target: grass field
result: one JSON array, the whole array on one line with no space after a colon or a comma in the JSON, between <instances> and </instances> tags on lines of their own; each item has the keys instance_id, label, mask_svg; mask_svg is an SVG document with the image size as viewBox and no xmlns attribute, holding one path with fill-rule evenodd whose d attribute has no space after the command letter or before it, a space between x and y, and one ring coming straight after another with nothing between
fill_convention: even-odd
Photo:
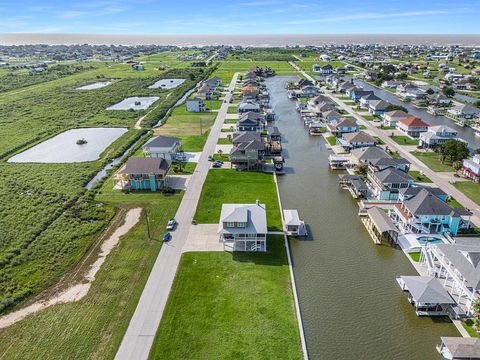
<instances>
[{"instance_id":1,"label":"grass field","mask_svg":"<svg viewBox=\"0 0 480 360\"><path fill-rule=\"evenodd\" d=\"M391 139L394 140L397 144L402 145L418 145L419 142L418 139L413 139L407 136L391 136Z\"/></svg>"},{"instance_id":2,"label":"grass field","mask_svg":"<svg viewBox=\"0 0 480 360\"><path fill-rule=\"evenodd\" d=\"M150 354L150 359L298 359L303 359L300 347L299 334L296 321L286 253L282 236L270 236L267 241L268 253L255 253L193 252L183 254L166 308Z\"/></svg>"},{"instance_id":3,"label":"grass field","mask_svg":"<svg viewBox=\"0 0 480 360\"><path fill-rule=\"evenodd\" d=\"M218 223L220 216L221 208L223 203L254 203L257 199L266 205L268 226L269 230L281 231L282 227L280 213L273 176L271 174L252 172L239 172L235 170L225 170L210 170L203 188L195 216L196 221L203 224Z\"/></svg>"},{"instance_id":4,"label":"grass field","mask_svg":"<svg viewBox=\"0 0 480 360\"><path fill-rule=\"evenodd\" d=\"M434 152L426 152L412 151L414 152L410 152L415 156L431 169L434 171L439 172L453 172L454 170L452 166L447 161L443 164L441 163L439 158L439 154L438 154Z\"/></svg>"},{"instance_id":5,"label":"grass field","mask_svg":"<svg viewBox=\"0 0 480 360\"><path fill-rule=\"evenodd\" d=\"M415 182L426 183L432 183L431 179L427 177L427 176L420 173L420 171L417 171L411 170L407 173L413 178Z\"/></svg>"},{"instance_id":6,"label":"grass field","mask_svg":"<svg viewBox=\"0 0 480 360\"><path fill-rule=\"evenodd\" d=\"M159 120L181 95L202 78L208 75L209 69L170 68L166 71L159 71L155 62L151 62L144 71L133 71L129 65L116 63L84 62L85 66L93 68L56 79L46 79L44 82L0 93L0 188L0 227L2 231L2 241L0 245L0 313L11 309L55 283L60 277L80 260L97 236L113 216L113 208L95 202L92 191L86 191L84 186L105 163L122 152L142 133L132 129L139 116L147 115L141 124L147 128ZM4 162L9 156L69 128L86 126L125 126L131 129L101 153L101 160L85 163L59 164L17 164ZM105 111L106 107L128 96L137 96L155 95L161 98L146 111ZM211 112L205 120L206 128L202 131L183 138L186 151L198 151L202 149L208 132L208 125L216 114ZM158 78L185 77L185 82L174 90L147 89ZM76 90L78 86L114 78L114 83L102 89L87 91ZM218 103L209 101L209 106L217 107Z\"/></svg>"},{"instance_id":7,"label":"grass field","mask_svg":"<svg viewBox=\"0 0 480 360\"><path fill-rule=\"evenodd\" d=\"M78 302L53 306L27 318L10 327L0 331L0 358L9 359L113 359L114 356L134 311L140 295L161 246L161 237L167 221L174 215L182 197L181 193L168 196L148 193L128 194L108 190L97 197L97 201L108 202L116 205L130 207L138 205L147 207L152 238L148 241L145 214L140 221L128 234L121 238L120 243L108 256L97 275L87 296ZM106 189L111 185L106 183Z\"/></svg>"},{"instance_id":8,"label":"grass field","mask_svg":"<svg viewBox=\"0 0 480 360\"><path fill-rule=\"evenodd\" d=\"M329 135L326 139L331 146L335 146L337 141L337 140L336 136L332 135L330 137Z\"/></svg>"},{"instance_id":9,"label":"grass field","mask_svg":"<svg viewBox=\"0 0 480 360\"><path fill-rule=\"evenodd\" d=\"M468 181L460 181L455 183L455 187L463 193L468 197L479 205L480 205L480 185L479 183L475 183Z\"/></svg>"}]
</instances>

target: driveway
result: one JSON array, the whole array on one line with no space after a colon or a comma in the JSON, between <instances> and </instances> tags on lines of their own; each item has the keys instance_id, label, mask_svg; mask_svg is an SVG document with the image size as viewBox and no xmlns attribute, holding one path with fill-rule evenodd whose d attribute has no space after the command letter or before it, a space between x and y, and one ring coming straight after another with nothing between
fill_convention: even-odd
<instances>
[{"instance_id":1,"label":"driveway","mask_svg":"<svg viewBox=\"0 0 480 360\"><path fill-rule=\"evenodd\" d=\"M187 239L182 251L184 252L193 251L223 251L223 243L219 241L219 236L217 233L218 228L218 224L199 224L195 225L191 225L190 228Z\"/></svg>"}]
</instances>

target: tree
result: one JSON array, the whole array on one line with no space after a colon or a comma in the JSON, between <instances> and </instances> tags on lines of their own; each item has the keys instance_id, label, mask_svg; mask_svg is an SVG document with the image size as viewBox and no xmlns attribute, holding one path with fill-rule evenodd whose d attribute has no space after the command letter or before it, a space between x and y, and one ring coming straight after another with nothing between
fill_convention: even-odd
<instances>
[{"instance_id":1,"label":"tree","mask_svg":"<svg viewBox=\"0 0 480 360\"><path fill-rule=\"evenodd\" d=\"M464 159L468 157L469 151L466 143L462 141L456 140L449 140L440 146L440 160L443 164L447 160L454 164L457 162L461 163Z\"/></svg>"},{"instance_id":2,"label":"tree","mask_svg":"<svg viewBox=\"0 0 480 360\"><path fill-rule=\"evenodd\" d=\"M397 105L392 104L388 105L385 111L388 112L398 110L405 111L403 112L408 113L408 110L404 107L400 105Z\"/></svg>"},{"instance_id":3,"label":"tree","mask_svg":"<svg viewBox=\"0 0 480 360\"><path fill-rule=\"evenodd\" d=\"M427 94L432 95L436 92L431 88L428 88L426 91Z\"/></svg>"},{"instance_id":4,"label":"tree","mask_svg":"<svg viewBox=\"0 0 480 360\"><path fill-rule=\"evenodd\" d=\"M448 86L444 88L443 89L443 94L446 96L451 98L452 97L455 95L455 91L452 86Z\"/></svg>"},{"instance_id":5,"label":"tree","mask_svg":"<svg viewBox=\"0 0 480 360\"><path fill-rule=\"evenodd\" d=\"M359 164L361 165L357 165L355 169L355 173L359 174L360 175L365 176L367 175L368 165L364 164Z\"/></svg>"}]
</instances>

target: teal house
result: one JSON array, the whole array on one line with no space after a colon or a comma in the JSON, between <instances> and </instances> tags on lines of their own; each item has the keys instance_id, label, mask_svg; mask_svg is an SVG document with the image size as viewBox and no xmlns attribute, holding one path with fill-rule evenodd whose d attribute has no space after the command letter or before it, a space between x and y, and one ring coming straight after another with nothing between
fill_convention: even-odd
<instances>
[{"instance_id":1,"label":"teal house","mask_svg":"<svg viewBox=\"0 0 480 360\"><path fill-rule=\"evenodd\" d=\"M424 187L414 196L406 200L399 204L395 204L393 217L400 229L406 233L435 234L450 234L455 236L461 228L469 228L471 213L465 209L459 209L453 208L433 193Z\"/></svg>"},{"instance_id":2,"label":"teal house","mask_svg":"<svg viewBox=\"0 0 480 360\"><path fill-rule=\"evenodd\" d=\"M118 171L115 177L119 181L117 186L124 190L148 190L154 192L160 190L166 186L167 186L167 174L171 164L171 162L162 158L146 158L132 157L127 160L125 165Z\"/></svg>"}]
</instances>

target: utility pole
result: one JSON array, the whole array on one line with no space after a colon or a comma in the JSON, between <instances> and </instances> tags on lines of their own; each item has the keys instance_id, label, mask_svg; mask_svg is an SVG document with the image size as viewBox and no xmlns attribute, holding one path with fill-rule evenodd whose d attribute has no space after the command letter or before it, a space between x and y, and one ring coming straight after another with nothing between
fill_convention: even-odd
<instances>
[{"instance_id":1,"label":"utility pole","mask_svg":"<svg viewBox=\"0 0 480 360\"><path fill-rule=\"evenodd\" d=\"M149 220L148 211L149 210L145 209L146 223L147 227L147 231L148 239L151 240L150 230L149 225Z\"/></svg>"}]
</instances>

